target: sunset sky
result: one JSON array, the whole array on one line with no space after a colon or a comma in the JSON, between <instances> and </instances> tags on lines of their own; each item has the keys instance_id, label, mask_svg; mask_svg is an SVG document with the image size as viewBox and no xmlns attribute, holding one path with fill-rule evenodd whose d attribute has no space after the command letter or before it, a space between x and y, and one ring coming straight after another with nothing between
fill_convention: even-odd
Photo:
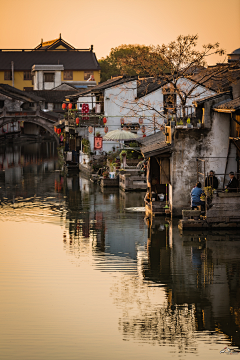
<instances>
[{"instance_id":1,"label":"sunset sky","mask_svg":"<svg viewBox=\"0 0 240 360\"><path fill-rule=\"evenodd\" d=\"M9 0L5 0L1 5L0 40L0 48L32 48L40 43L42 37L44 41L58 38L60 32L65 40L77 48L89 48L92 43L98 59L109 54L111 48L124 44L142 44L149 45L166 44L175 39L178 35L199 34L199 50L202 44L219 42L221 46L229 53L240 47L240 0L147 0L73 0L69 1L57 0ZM208 60L210 64L220 60L218 56Z\"/></svg>"}]
</instances>

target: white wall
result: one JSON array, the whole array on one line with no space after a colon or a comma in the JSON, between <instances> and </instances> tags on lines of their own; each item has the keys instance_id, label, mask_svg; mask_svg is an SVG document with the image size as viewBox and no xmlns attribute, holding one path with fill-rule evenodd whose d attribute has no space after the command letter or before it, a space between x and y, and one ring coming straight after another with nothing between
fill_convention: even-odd
<instances>
[{"instance_id":1,"label":"white wall","mask_svg":"<svg viewBox=\"0 0 240 360\"><path fill-rule=\"evenodd\" d=\"M54 72L54 82L44 82L44 71L42 70L35 71L34 74L34 90L50 90L57 86L59 86L61 83L61 71L55 71L53 70L50 72Z\"/></svg>"},{"instance_id":2,"label":"white wall","mask_svg":"<svg viewBox=\"0 0 240 360\"><path fill-rule=\"evenodd\" d=\"M113 130L120 129L121 127L120 119L124 118L125 122L138 123L140 117L143 117L143 125L145 125L146 130L145 134L150 135L154 133L154 120L153 116L155 116L155 129L158 130L163 123L164 118L154 110L150 110L153 108L159 112L163 113L163 96L162 87L156 90L147 95L137 99L137 80L133 80L107 89L104 92L104 114L107 118L107 126L109 132ZM193 91L193 98L187 102L187 106L192 105L193 101L216 93L215 92L200 86ZM111 142L103 141L103 151L112 151L112 148L121 146L119 142ZM183 79L179 81L179 85L183 88L187 89L193 86L193 82ZM91 145L91 149L93 152L94 142L94 135L89 133L89 138ZM78 101L82 102L86 101L91 103L91 97L83 97L78 99ZM105 133L103 128L96 128L95 131L99 131L104 137ZM140 127L137 133L141 139L143 134ZM177 98L178 105L180 102L179 98ZM96 100L94 96L94 101Z\"/></svg>"},{"instance_id":3,"label":"white wall","mask_svg":"<svg viewBox=\"0 0 240 360\"><path fill-rule=\"evenodd\" d=\"M190 193L197 180L197 158L205 159L205 172L208 173L213 170L219 180L219 189L223 188L223 183L228 150L228 141L230 134L230 129L229 124L231 115L222 113L214 113L212 119L212 125L211 129L191 129L175 130L174 148L170 162L170 167L172 190L173 215L180 215L183 208L190 208ZM228 161L227 173L230 171L237 171L236 149L233 145L231 149L229 163ZM205 178L201 175L199 179L204 187ZM229 181L228 176L225 180L225 184Z\"/></svg>"},{"instance_id":4,"label":"white wall","mask_svg":"<svg viewBox=\"0 0 240 360\"><path fill-rule=\"evenodd\" d=\"M94 95L93 97L89 96L81 96L83 97L79 97L77 101L77 109L80 110L81 110L81 106L79 105L82 105L84 103L89 105L89 109L91 110L95 107L96 103L96 98Z\"/></svg>"}]
</instances>

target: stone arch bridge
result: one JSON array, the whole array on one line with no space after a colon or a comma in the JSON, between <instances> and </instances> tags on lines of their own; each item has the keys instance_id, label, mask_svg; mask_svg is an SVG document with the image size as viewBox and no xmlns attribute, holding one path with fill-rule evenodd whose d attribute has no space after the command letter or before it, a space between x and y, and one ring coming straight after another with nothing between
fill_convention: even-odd
<instances>
[{"instance_id":1,"label":"stone arch bridge","mask_svg":"<svg viewBox=\"0 0 240 360\"><path fill-rule=\"evenodd\" d=\"M7 124L15 122L22 121L34 124L39 126L43 128L47 131L53 136L56 141L58 141L58 137L54 130L54 125L58 119L57 118L57 117L40 110L39 109L35 111L28 111L24 112L24 111L19 112L13 111L8 111L4 109L4 111L0 113L0 128Z\"/></svg>"}]
</instances>

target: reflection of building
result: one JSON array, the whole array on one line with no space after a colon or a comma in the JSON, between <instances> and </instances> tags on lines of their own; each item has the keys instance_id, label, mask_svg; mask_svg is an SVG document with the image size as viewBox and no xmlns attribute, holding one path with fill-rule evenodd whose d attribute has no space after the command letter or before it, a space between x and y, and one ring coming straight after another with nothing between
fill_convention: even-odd
<instances>
[{"instance_id":1,"label":"reflection of building","mask_svg":"<svg viewBox=\"0 0 240 360\"><path fill-rule=\"evenodd\" d=\"M21 145L16 146L12 145L12 146L9 145L4 148L0 148L0 171L3 171L2 176L3 182L2 186L7 183L10 184L24 184L28 177L34 174L41 176L40 175L52 172L57 168L57 157L56 144L53 142L48 142L44 143L32 143ZM31 186L28 190L31 192ZM33 194L34 196L34 191L32 188Z\"/></svg>"},{"instance_id":2,"label":"reflection of building","mask_svg":"<svg viewBox=\"0 0 240 360\"><path fill-rule=\"evenodd\" d=\"M189 304L195 307L195 314L197 321L197 330L219 330L232 337L235 344L240 345L240 334L239 336L240 324L239 318L240 310L240 293L239 289L240 283L240 268L239 264L240 256L240 248L239 235L233 232L210 234L192 233L184 234L181 238L176 226L172 226L173 247L169 248L168 236L166 236L166 230L155 222L149 229L148 248L148 262L144 264L143 269L144 278L160 284L165 284L167 288L168 299L169 305L174 307L180 305Z\"/></svg>"}]
</instances>

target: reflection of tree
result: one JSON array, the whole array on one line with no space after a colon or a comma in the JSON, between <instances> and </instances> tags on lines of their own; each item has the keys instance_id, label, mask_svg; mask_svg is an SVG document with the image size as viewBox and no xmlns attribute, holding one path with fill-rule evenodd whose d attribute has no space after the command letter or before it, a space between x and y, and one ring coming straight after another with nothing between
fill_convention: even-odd
<instances>
[{"instance_id":1,"label":"reflection of tree","mask_svg":"<svg viewBox=\"0 0 240 360\"><path fill-rule=\"evenodd\" d=\"M146 341L152 343L152 344L157 343L160 345L172 344L178 347L178 352L196 352L196 343L194 337L194 333L196 329L195 322L194 309L188 309L188 307L176 307L173 310L169 307L155 308L150 308L148 312L139 314L138 316L130 316L126 319L124 318L119 320L119 325L124 337L132 337L138 340Z\"/></svg>"},{"instance_id":2,"label":"reflection of tree","mask_svg":"<svg viewBox=\"0 0 240 360\"><path fill-rule=\"evenodd\" d=\"M168 345L176 346L179 352L196 352L196 346L194 336L196 330L195 307L186 305L178 306L171 306L171 291L166 295L166 287L152 287L153 283L146 282L139 278L127 275L123 276L114 283L111 289L111 294L117 307L122 310L122 315L119 320L119 331L121 331L125 340L132 338L138 341L146 342L151 344ZM140 262L138 266L142 266Z\"/></svg>"}]
</instances>

